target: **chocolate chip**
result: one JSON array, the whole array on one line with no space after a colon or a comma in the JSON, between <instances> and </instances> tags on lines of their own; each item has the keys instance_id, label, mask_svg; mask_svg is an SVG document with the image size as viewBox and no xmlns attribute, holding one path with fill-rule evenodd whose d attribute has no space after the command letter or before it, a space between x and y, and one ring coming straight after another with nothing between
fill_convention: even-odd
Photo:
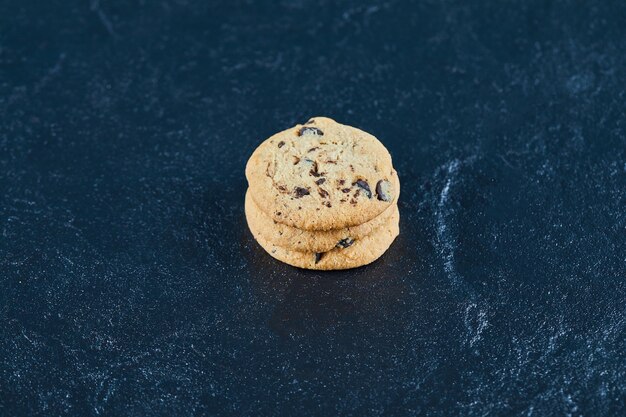
<instances>
[{"instance_id":1,"label":"chocolate chip","mask_svg":"<svg viewBox=\"0 0 626 417\"><path fill-rule=\"evenodd\" d=\"M368 183L367 182L367 181L362 180L358 180L352 185L355 185L364 190L364 191L368 198L372 198L372 194Z\"/></svg>"},{"instance_id":2,"label":"chocolate chip","mask_svg":"<svg viewBox=\"0 0 626 417\"><path fill-rule=\"evenodd\" d=\"M296 165L300 162L300 158L296 156L293 156L293 160L294 160L293 164Z\"/></svg>"},{"instance_id":3,"label":"chocolate chip","mask_svg":"<svg viewBox=\"0 0 626 417\"><path fill-rule=\"evenodd\" d=\"M294 190L295 196L296 198L300 198L302 197L310 194L310 192L308 188L299 187L295 187Z\"/></svg>"},{"instance_id":4,"label":"chocolate chip","mask_svg":"<svg viewBox=\"0 0 626 417\"><path fill-rule=\"evenodd\" d=\"M281 141L277 144L278 148L280 148L285 145L285 142L283 141Z\"/></svg>"},{"instance_id":5,"label":"chocolate chip","mask_svg":"<svg viewBox=\"0 0 626 417\"><path fill-rule=\"evenodd\" d=\"M277 212L276 214L277 216L281 216L282 214L282 212Z\"/></svg>"},{"instance_id":6,"label":"chocolate chip","mask_svg":"<svg viewBox=\"0 0 626 417\"><path fill-rule=\"evenodd\" d=\"M357 204L357 202L354 198L350 200L350 204L355 205Z\"/></svg>"},{"instance_id":7,"label":"chocolate chip","mask_svg":"<svg viewBox=\"0 0 626 417\"><path fill-rule=\"evenodd\" d=\"M393 198L391 188L391 184L389 181L385 180L379 180L376 186L376 192L378 200L379 200L387 202L392 200Z\"/></svg>"},{"instance_id":8,"label":"chocolate chip","mask_svg":"<svg viewBox=\"0 0 626 417\"><path fill-rule=\"evenodd\" d=\"M341 185L345 184L345 179L342 179L338 180L338 183Z\"/></svg>"},{"instance_id":9,"label":"chocolate chip","mask_svg":"<svg viewBox=\"0 0 626 417\"><path fill-rule=\"evenodd\" d=\"M324 203L325 206L329 208L333 207L332 206L332 205L331 203L327 201L327 202Z\"/></svg>"},{"instance_id":10,"label":"chocolate chip","mask_svg":"<svg viewBox=\"0 0 626 417\"><path fill-rule=\"evenodd\" d=\"M345 188L341 190L343 193L349 193L351 189L349 188Z\"/></svg>"},{"instance_id":11,"label":"chocolate chip","mask_svg":"<svg viewBox=\"0 0 626 417\"><path fill-rule=\"evenodd\" d=\"M323 174L319 172L318 171L318 166L317 162L314 162L313 161L311 171L310 169L309 174L315 177L319 177Z\"/></svg>"},{"instance_id":12,"label":"chocolate chip","mask_svg":"<svg viewBox=\"0 0 626 417\"><path fill-rule=\"evenodd\" d=\"M315 253L315 264L319 263L321 260L324 254L325 253Z\"/></svg>"},{"instance_id":13,"label":"chocolate chip","mask_svg":"<svg viewBox=\"0 0 626 417\"><path fill-rule=\"evenodd\" d=\"M307 152L311 152L316 150L320 148L318 147L312 147L314 148L310 148Z\"/></svg>"},{"instance_id":14,"label":"chocolate chip","mask_svg":"<svg viewBox=\"0 0 626 417\"><path fill-rule=\"evenodd\" d=\"M279 191L284 192L288 191L287 190L287 188L283 185L279 185L278 187Z\"/></svg>"},{"instance_id":15,"label":"chocolate chip","mask_svg":"<svg viewBox=\"0 0 626 417\"><path fill-rule=\"evenodd\" d=\"M351 171L354 172L355 171L354 166L350 164L349 166Z\"/></svg>"},{"instance_id":16,"label":"chocolate chip","mask_svg":"<svg viewBox=\"0 0 626 417\"><path fill-rule=\"evenodd\" d=\"M313 118L309 119L305 124L311 124L315 123L315 119Z\"/></svg>"},{"instance_id":17,"label":"chocolate chip","mask_svg":"<svg viewBox=\"0 0 626 417\"><path fill-rule=\"evenodd\" d=\"M347 238L339 240L337 244L336 243L336 247L341 248L346 248L350 246L354 243L354 239L353 239L350 237Z\"/></svg>"},{"instance_id":18,"label":"chocolate chip","mask_svg":"<svg viewBox=\"0 0 626 417\"><path fill-rule=\"evenodd\" d=\"M323 198L327 198L329 195L327 191L321 188L318 189L319 195Z\"/></svg>"},{"instance_id":19,"label":"chocolate chip","mask_svg":"<svg viewBox=\"0 0 626 417\"><path fill-rule=\"evenodd\" d=\"M325 134L319 129L315 127L304 126L299 130L298 134L299 136L310 135L316 135L321 136Z\"/></svg>"},{"instance_id":20,"label":"chocolate chip","mask_svg":"<svg viewBox=\"0 0 626 417\"><path fill-rule=\"evenodd\" d=\"M325 178L321 178L317 180L314 182L318 185L320 185L324 183L325 182Z\"/></svg>"}]
</instances>

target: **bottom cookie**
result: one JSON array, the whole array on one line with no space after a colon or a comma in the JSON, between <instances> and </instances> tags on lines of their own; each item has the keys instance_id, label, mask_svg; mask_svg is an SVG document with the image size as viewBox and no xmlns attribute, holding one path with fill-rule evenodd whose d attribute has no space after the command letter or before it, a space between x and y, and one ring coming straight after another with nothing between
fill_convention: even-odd
<instances>
[{"instance_id":1,"label":"bottom cookie","mask_svg":"<svg viewBox=\"0 0 626 417\"><path fill-rule=\"evenodd\" d=\"M255 228L255 224L248 221L251 232L259 244L273 257L290 265L306 269L329 270L349 269L369 264L377 259L387 250L399 233L399 214L396 210L387 223L347 248L335 248L329 251L317 253L313 252L304 252L289 250L274 244L263 238Z\"/></svg>"}]
</instances>

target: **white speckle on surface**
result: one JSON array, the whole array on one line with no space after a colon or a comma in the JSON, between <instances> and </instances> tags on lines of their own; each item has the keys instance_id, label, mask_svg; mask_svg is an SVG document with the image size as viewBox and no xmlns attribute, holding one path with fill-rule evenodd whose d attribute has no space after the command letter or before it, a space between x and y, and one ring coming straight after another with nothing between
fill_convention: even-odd
<instances>
[{"instance_id":1,"label":"white speckle on surface","mask_svg":"<svg viewBox=\"0 0 626 417\"><path fill-rule=\"evenodd\" d=\"M593 86L594 78L593 73L584 73L582 74L578 74L571 77L567 80L566 85L567 90L572 94L577 94L585 91L589 89Z\"/></svg>"},{"instance_id":2,"label":"white speckle on surface","mask_svg":"<svg viewBox=\"0 0 626 417\"><path fill-rule=\"evenodd\" d=\"M467 332L467 342L471 348L472 347L481 340L483 331L487 328L488 324L487 314L485 310L481 309L477 304L472 302L467 307L465 311L464 321Z\"/></svg>"},{"instance_id":3,"label":"white speckle on surface","mask_svg":"<svg viewBox=\"0 0 626 417\"><path fill-rule=\"evenodd\" d=\"M456 180L458 174L460 162L457 158L447 164L446 169L445 184L440 194L438 204L436 215L437 233L437 238L439 251L444 263L444 269L450 280L454 283L458 283L460 278L455 269L454 260L456 245L455 237L452 233L449 222L452 221L451 217L454 213L454 208L451 207L449 201L451 188Z\"/></svg>"}]
</instances>

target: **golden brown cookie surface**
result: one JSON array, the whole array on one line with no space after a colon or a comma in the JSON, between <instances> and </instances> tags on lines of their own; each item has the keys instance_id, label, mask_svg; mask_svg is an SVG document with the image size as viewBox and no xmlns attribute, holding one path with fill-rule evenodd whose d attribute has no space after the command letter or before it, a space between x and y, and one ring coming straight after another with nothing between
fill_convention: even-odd
<instances>
[{"instance_id":1,"label":"golden brown cookie surface","mask_svg":"<svg viewBox=\"0 0 626 417\"><path fill-rule=\"evenodd\" d=\"M375 137L359 129L341 124L325 117L315 117L304 125L298 125L270 137L255 150L246 167L246 175L249 185L249 191L257 206L275 221L303 230L324 230L339 229L359 225L375 218L393 204L399 191L394 183L395 172L388 151Z\"/></svg>"},{"instance_id":2,"label":"golden brown cookie surface","mask_svg":"<svg viewBox=\"0 0 626 417\"><path fill-rule=\"evenodd\" d=\"M255 225L248 222L251 232L259 244L273 257L283 262L300 268L326 270L348 269L366 265L376 260L387 250L399 233L399 214L396 210L386 223L373 232L346 248L336 247L326 252L306 252L289 250L276 245L262 237Z\"/></svg>"},{"instance_id":3,"label":"golden brown cookie surface","mask_svg":"<svg viewBox=\"0 0 626 417\"><path fill-rule=\"evenodd\" d=\"M248 222L252 224L262 238L276 245L289 250L311 252L327 252L336 247L342 247L347 248L387 223L394 213L398 211L397 205L393 205L378 216L363 224L347 228L324 231L311 231L298 229L287 225L275 222L264 213L256 204L248 191L245 201L245 211Z\"/></svg>"}]
</instances>

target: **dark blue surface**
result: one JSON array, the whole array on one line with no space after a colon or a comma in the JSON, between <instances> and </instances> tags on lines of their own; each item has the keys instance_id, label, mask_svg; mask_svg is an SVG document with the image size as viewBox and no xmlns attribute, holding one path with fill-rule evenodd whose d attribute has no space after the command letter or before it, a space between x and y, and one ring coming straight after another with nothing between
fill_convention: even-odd
<instances>
[{"instance_id":1,"label":"dark blue surface","mask_svg":"<svg viewBox=\"0 0 626 417\"><path fill-rule=\"evenodd\" d=\"M235 416L269 415L624 416L626 409L626 5L623 1L590 2L368 1L66 1L4 0L0 4L0 416L38 415ZM266 136L320 114L371 131L389 148L401 178L401 236L377 263L354 271L325 273L301 271L276 262L257 246L247 229L243 212L245 161Z\"/></svg>"}]
</instances>

